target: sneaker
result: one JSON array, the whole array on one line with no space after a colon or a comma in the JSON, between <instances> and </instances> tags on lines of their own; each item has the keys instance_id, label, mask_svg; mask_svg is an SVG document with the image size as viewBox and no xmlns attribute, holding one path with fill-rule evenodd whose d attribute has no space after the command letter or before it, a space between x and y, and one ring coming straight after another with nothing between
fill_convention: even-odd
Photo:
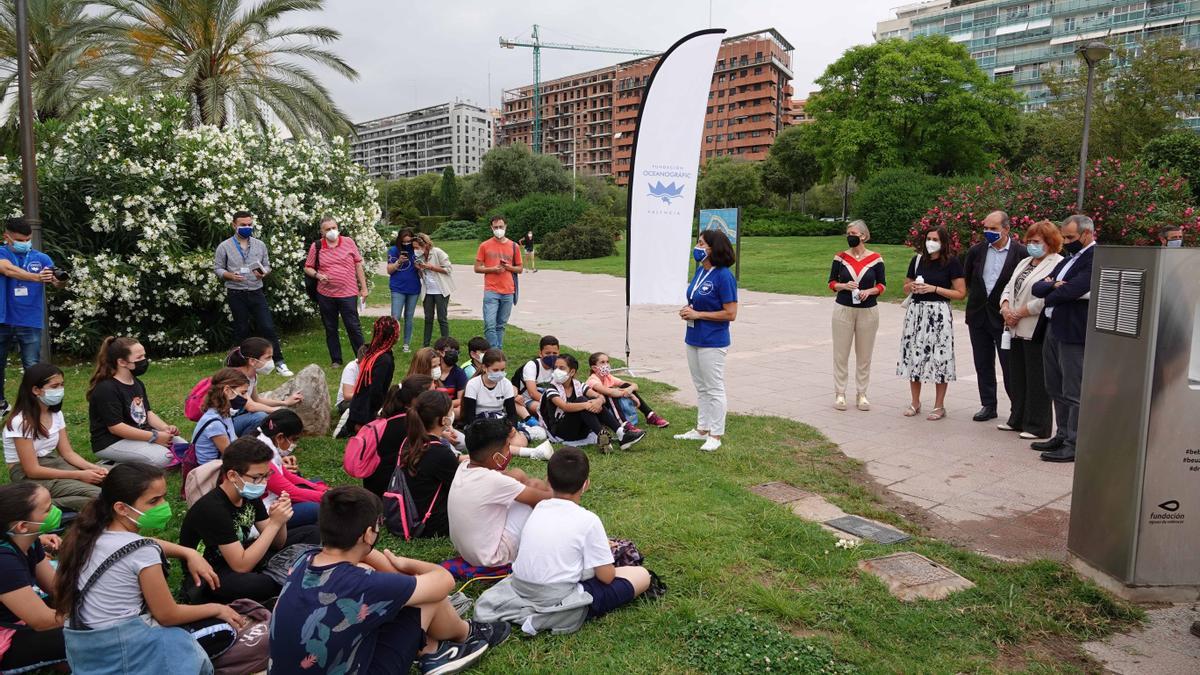
<instances>
[{"instance_id":1,"label":"sneaker","mask_svg":"<svg viewBox=\"0 0 1200 675\"><path fill-rule=\"evenodd\" d=\"M644 438L645 432L635 428L625 432L620 442L620 448L623 450L627 450Z\"/></svg>"},{"instance_id":2,"label":"sneaker","mask_svg":"<svg viewBox=\"0 0 1200 675\"><path fill-rule=\"evenodd\" d=\"M669 426L669 422L654 412L647 416L647 423L658 428L665 428Z\"/></svg>"},{"instance_id":3,"label":"sneaker","mask_svg":"<svg viewBox=\"0 0 1200 675\"><path fill-rule=\"evenodd\" d=\"M612 445L610 431L606 428L599 433L597 441L597 449L603 454L607 454L612 452Z\"/></svg>"},{"instance_id":4,"label":"sneaker","mask_svg":"<svg viewBox=\"0 0 1200 675\"><path fill-rule=\"evenodd\" d=\"M331 364L331 368L335 369L339 369L343 368L343 363L339 361L333 361Z\"/></svg>"},{"instance_id":5,"label":"sneaker","mask_svg":"<svg viewBox=\"0 0 1200 675\"><path fill-rule=\"evenodd\" d=\"M857 400L856 405L857 409L861 411L871 411L871 405L865 394L859 393L857 396Z\"/></svg>"},{"instance_id":6,"label":"sneaker","mask_svg":"<svg viewBox=\"0 0 1200 675\"><path fill-rule=\"evenodd\" d=\"M286 378L290 378L294 376L294 372L290 370L285 362L278 362L275 369L278 374Z\"/></svg>"},{"instance_id":7,"label":"sneaker","mask_svg":"<svg viewBox=\"0 0 1200 675\"><path fill-rule=\"evenodd\" d=\"M625 431L628 432L645 433L641 429L634 425L633 423L627 422L624 427Z\"/></svg>"},{"instance_id":8,"label":"sneaker","mask_svg":"<svg viewBox=\"0 0 1200 675\"><path fill-rule=\"evenodd\" d=\"M838 394L835 396L834 409L840 411L845 411L848 407L846 397L844 394Z\"/></svg>"},{"instance_id":9,"label":"sneaker","mask_svg":"<svg viewBox=\"0 0 1200 675\"><path fill-rule=\"evenodd\" d=\"M507 640L511 634L511 626L506 622L494 622L490 623L475 621L470 621L470 632L466 642L469 644L475 641L484 641L489 648L493 648L501 644Z\"/></svg>"},{"instance_id":10,"label":"sneaker","mask_svg":"<svg viewBox=\"0 0 1200 675\"><path fill-rule=\"evenodd\" d=\"M405 353L409 353L411 352L411 348L408 344L404 344L402 348L402 352Z\"/></svg>"},{"instance_id":11,"label":"sneaker","mask_svg":"<svg viewBox=\"0 0 1200 675\"><path fill-rule=\"evenodd\" d=\"M707 434L702 434L697 430L693 428L687 432L680 434L676 434L672 437L676 440L706 440L709 438Z\"/></svg>"},{"instance_id":12,"label":"sneaker","mask_svg":"<svg viewBox=\"0 0 1200 675\"><path fill-rule=\"evenodd\" d=\"M469 639L465 643L442 641L434 651L421 657L419 661L419 668L422 675L446 675L464 670L476 662L488 648L488 642L482 639L473 641Z\"/></svg>"},{"instance_id":13,"label":"sneaker","mask_svg":"<svg viewBox=\"0 0 1200 675\"><path fill-rule=\"evenodd\" d=\"M548 439L535 448L530 449L529 457L545 461L549 461L555 451L555 449Z\"/></svg>"},{"instance_id":14,"label":"sneaker","mask_svg":"<svg viewBox=\"0 0 1200 675\"><path fill-rule=\"evenodd\" d=\"M5 400L0 400L0 416L6 415L10 408L9 403Z\"/></svg>"},{"instance_id":15,"label":"sneaker","mask_svg":"<svg viewBox=\"0 0 1200 675\"><path fill-rule=\"evenodd\" d=\"M714 437L709 437L701 447L700 450L706 452L713 452L720 448L722 444L721 440Z\"/></svg>"}]
</instances>

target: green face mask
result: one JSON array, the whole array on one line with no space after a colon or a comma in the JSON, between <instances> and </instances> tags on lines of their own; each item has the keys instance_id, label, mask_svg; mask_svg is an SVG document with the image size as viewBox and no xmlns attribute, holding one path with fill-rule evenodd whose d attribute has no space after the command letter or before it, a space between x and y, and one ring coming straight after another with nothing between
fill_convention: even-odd
<instances>
[{"instance_id":1,"label":"green face mask","mask_svg":"<svg viewBox=\"0 0 1200 675\"><path fill-rule=\"evenodd\" d=\"M58 530L61 524L62 516L62 511L57 506L52 505L49 510L46 519L40 523L36 523L36 521L24 521L33 524L39 524L38 532L19 533L9 532L9 536L36 536L42 534L48 534Z\"/></svg>"},{"instance_id":2,"label":"green face mask","mask_svg":"<svg viewBox=\"0 0 1200 675\"><path fill-rule=\"evenodd\" d=\"M135 522L139 530L148 532L159 531L166 527L172 516L172 512L170 504L165 501L143 512L131 506L129 508L138 513L140 517Z\"/></svg>"}]
</instances>

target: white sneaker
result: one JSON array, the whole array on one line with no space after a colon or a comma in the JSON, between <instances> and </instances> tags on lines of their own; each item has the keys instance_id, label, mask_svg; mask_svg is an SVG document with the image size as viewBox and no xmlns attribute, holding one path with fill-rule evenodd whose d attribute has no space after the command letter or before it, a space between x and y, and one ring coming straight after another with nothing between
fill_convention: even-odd
<instances>
[{"instance_id":1,"label":"white sneaker","mask_svg":"<svg viewBox=\"0 0 1200 675\"><path fill-rule=\"evenodd\" d=\"M530 458L539 459L548 462L556 450L548 440L536 447L531 449L530 454Z\"/></svg>"},{"instance_id":2,"label":"white sneaker","mask_svg":"<svg viewBox=\"0 0 1200 675\"><path fill-rule=\"evenodd\" d=\"M405 353L409 353L411 352L411 348L408 344L404 344L402 348L402 352Z\"/></svg>"},{"instance_id":3,"label":"white sneaker","mask_svg":"<svg viewBox=\"0 0 1200 675\"><path fill-rule=\"evenodd\" d=\"M293 371L290 370L285 362L279 362L276 366L276 372L280 375L287 378L293 377L294 375Z\"/></svg>"},{"instance_id":4,"label":"white sneaker","mask_svg":"<svg viewBox=\"0 0 1200 675\"><path fill-rule=\"evenodd\" d=\"M706 452L713 452L720 448L722 444L721 440L714 437L709 437L701 447L700 450Z\"/></svg>"},{"instance_id":5,"label":"white sneaker","mask_svg":"<svg viewBox=\"0 0 1200 675\"><path fill-rule=\"evenodd\" d=\"M709 436L706 434L702 434L694 428L683 434L676 434L672 437L676 440L708 440Z\"/></svg>"},{"instance_id":6,"label":"white sneaker","mask_svg":"<svg viewBox=\"0 0 1200 675\"><path fill-rule=\"evenodd\" d=\"M523 431L528 438L532 442L546 441L548 437L546 430L540 426L528 426L524 427Z\"/></svg>"}]
</instances>

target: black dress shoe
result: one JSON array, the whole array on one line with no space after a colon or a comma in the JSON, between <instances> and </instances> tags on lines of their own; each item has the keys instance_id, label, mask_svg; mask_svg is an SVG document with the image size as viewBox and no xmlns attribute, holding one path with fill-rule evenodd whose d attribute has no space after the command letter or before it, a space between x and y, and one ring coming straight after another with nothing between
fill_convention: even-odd
<instances>
[{"instance_id":1,"label":"black dress shoe","mask_svg":"<svg viewBox=\"0 0 1200 675\"><path fill-rule=\"evenodd\" d=\"M997 412L995 408L985 406L978 411L973 417L973 420L977 422L982 422L997 418Z\"/></svg>"},{"instance_id":2,"label":"black dress shoe","mask_svg":"<svg viewBox=\"0 0 1200 675\"><path fill-rule=\"evenodd\" d=\"M1036 441L1031 443L1030 446L1033 450L1042 451L1053 451L1062 448L1066 441L1060 437L1056 436L1044 441Z\"/></svg>"},{"instance_id":3,"label":"black dress shoe","mask_svg":"<svg viewBox=\"0 0 1200 675\"><path fill-rule=\"evenodd\" d=\"M1043 452L1040 456L1042 461L1062 463L1075 461L1075 452L1061 448L1050 452Z\"/></svg>"}]
</instances>

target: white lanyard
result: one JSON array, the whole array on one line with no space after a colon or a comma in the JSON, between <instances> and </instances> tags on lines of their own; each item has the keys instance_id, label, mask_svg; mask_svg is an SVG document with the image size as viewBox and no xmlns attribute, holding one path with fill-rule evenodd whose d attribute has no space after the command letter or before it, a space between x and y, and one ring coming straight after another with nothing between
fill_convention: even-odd
<instances>
[{"instance_id":1,"label":"white lanyard","mask_svg":"<svg viewBox=\"0 0 1200 675\"><path fill-rule=\"evenodd\" d=\"M696 292L707 279L716 269L716 267L712 267L707 270L698 276L695 283L690 290L688 297L689 303L691 302Z\"/></svg>"}]
</instances>

